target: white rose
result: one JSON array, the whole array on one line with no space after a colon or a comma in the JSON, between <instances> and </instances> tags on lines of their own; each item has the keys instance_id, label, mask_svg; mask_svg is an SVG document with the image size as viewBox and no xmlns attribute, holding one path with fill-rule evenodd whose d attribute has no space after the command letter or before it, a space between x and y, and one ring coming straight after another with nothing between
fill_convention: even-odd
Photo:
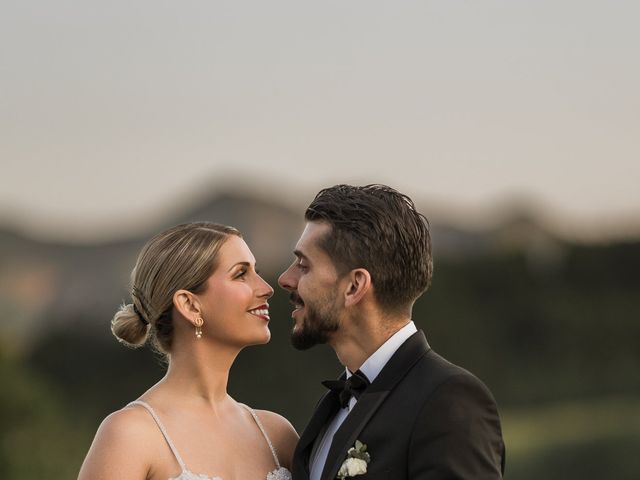
<instances>
[{"instance_id":1,"label":"white rose","mask_svg":"<svg viewBox=\"0 0 640 480\"><path fill-rule=\"evenodd\" d=\"M354 458L348 458L342 465L338 473L338 477L343 478L348 477L352 477L363 474L367 472L367 464L365 460Z\"/></svg>"}]
</instances>

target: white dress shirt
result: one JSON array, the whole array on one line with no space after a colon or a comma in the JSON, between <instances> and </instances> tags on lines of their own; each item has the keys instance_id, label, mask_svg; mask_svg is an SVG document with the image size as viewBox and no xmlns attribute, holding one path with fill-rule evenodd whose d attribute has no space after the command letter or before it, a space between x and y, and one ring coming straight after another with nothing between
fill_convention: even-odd
<instances>
[{"instance_id":1,"label":"white dress shirt","mask_svg":"<svg viewBox=\"0 0 640 480\"><path fill-rule=\"evenodd\" d=\"M359 370L364 373L371 383L372 383L386 364L402 344L412 335L418 331L413 321L411 321L399 330L391 337L363 363ZM349 406L339 410L327 427L323 435L316 440L317 445L315 449L316 453L310 461L310 480L320 480L334 436L336 432L342 424L357 402L356 398L352 397L349 402ZM347 379L351 376L352 372L345 368Z\"/></svg>"}]
</instances>

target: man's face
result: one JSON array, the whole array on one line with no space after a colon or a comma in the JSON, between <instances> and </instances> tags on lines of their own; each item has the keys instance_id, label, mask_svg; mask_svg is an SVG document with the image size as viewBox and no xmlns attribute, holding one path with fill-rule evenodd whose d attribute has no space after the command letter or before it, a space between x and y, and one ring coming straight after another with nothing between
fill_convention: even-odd
<instances>
[{"instance_id":1,"label":"man's face","mask_svg":"<svg viewBox=\"0 0 640 480\"><path fill-rule=\"evenodd\" d=\"M330 258L320 246L321 240L330 232L331 228L329 224L322 222L308 222L298 242L294 251L296 258L292 265L280 276L278 282L280 286L290 292L290 300L295 309L292 313L294 324L291 334L292 345L298 350L305 350L319 343L326 343L330 340L332 335L339 328L341 307L339 295L339 276Z\"/></svg>"}]
</instances>

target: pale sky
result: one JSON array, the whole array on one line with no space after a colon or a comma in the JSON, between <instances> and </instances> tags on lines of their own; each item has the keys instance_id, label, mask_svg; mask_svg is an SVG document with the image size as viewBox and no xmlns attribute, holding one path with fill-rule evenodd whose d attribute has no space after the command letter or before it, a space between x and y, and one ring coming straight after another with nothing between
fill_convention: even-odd
<instances>
[{"instance_id":1,"label":"pale sky","mask_svg":"<svg viewBox=\"0 0 640 480\"><path fill-rule=\"evenodd\" d=\"M3 1L0 10L0 225L9 221L26 230L62 238L73 232L88 238L130 229L173 208L192 194L203 196L203 189L237 184L283 195L289 200L300 198L300 211L319 188L340 182L382 182L455 211L477 212L512 196L532 198L558 222L584 229L623 228L640 220L640 1L487 0L390 1L174 1Z\"/></svg>"}]
</instances>

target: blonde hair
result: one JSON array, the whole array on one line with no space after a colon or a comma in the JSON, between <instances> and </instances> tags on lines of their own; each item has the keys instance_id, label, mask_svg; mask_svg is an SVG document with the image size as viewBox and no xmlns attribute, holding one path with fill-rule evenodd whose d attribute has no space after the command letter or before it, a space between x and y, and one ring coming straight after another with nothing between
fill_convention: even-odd
<instances>
[{"instance_id":1,"label":"blonde hair","mask_svg":"<svg viewBox=\"0 0 640 480\"><path fill-rule=\"evenodd\" d=\"M217 266L217 252L231 234L241 237L240 232L232 227L209 222L196 222L178 225L155 236L145 245L139 255L135 266L131 274L131 293L132 303L122 305L112 319L111 330L118 340L128 346L135 348L139 347L150 341L155 349L164 354L170 353L172 344L174 327L172 319L173 295L178 290L183 289L196 293L202 292L206 286L206 282Z\"/></svg>"}]
</instances>

